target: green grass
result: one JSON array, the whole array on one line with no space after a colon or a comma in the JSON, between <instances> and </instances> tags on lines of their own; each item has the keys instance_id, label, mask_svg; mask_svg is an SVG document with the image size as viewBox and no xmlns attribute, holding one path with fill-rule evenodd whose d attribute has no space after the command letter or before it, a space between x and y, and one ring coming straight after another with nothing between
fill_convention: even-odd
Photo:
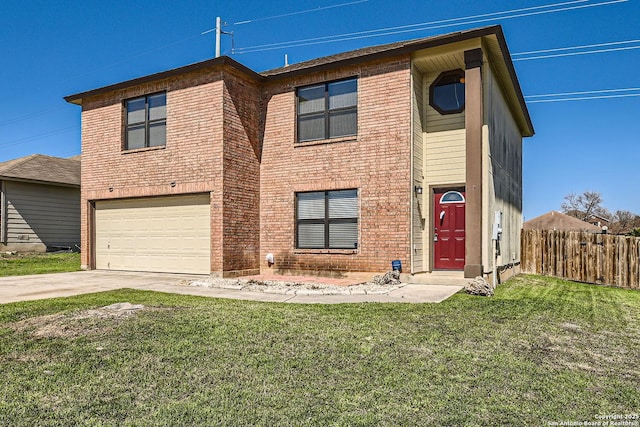
<instances>
[{"instance_id":1,"label":"green grass","mask_svg":"<svg viewBox=\"0 0 640 427\"><path fill-rule=\"evenodd\" d=\"M566 421L596 422L599 415L639 413L640 401L640 292L572 283L538 276L520 276L500 286L492 299L459 294L440 304L295 305L224 300L127 290L0 306L0 425L22 426L40 425L254 425L383 426L450 425L460 426L537 425ZM111 319L77 316L82 310L125 301L148 307L131 317Z\"/></svg>"},{"instance_id":2,"label":"green grass","mask_svg":"<svg viewBox=\"0 0 640 427\"><path fill-rule=\"evenodd\" d=\"M76 253L44 253L42 254L36 254L0 255L0 276L13 276L61 272L80 271L80 254Z\"/></svg>"}]
</instances>

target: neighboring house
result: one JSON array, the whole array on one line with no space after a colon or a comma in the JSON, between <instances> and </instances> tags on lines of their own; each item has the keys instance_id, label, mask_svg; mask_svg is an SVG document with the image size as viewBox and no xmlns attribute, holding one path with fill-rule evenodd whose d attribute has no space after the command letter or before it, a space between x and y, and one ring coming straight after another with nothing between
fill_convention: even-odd
<instances>
[{"instance_id":1,"label":"neighboring house","mask_svg":"<svg viewBox=\"0 0 640 427\"><path fill-rule=\"evenodd\" d=\"M599 215L593 214L586 219L587 222L593 225L597 226L601 228L603 227L607 227L607 229L610 225L610 219Z\"/></svg>"},{"instance_id":2,"label":"neighboring house","mask_svg":"<svg viewBox=\"0 0 640 427\"><path fill-rule=\"evenodd\" d=\"M602 228L585 221L579 219L556 211L551 211L542 215L527 221L523 225L523 230L540 230L563 231L585 231L595 233L602 233Z\"/></svg>"},{"instance_id":3,"label":"neighboring house","mask_svg":"<svg viewBox=\"0 0 640 427\"><path fill-rule=\"evenodd\" d=\"M534 133L501 28L497 26L365 48L257 73L226 56L65 97L67 101L82 106L82 263L84 268L202 273L229 276L265 271L292 272L388 271L392 260L401 260L404 272L416 273L456 269L470 278L493 270L492 231L497 211L503 216L500 266L519 262L522 219L522 138ZM274 265L265 259L272 253Z\"/></svg>"},{"instance_id":4,"label":"neighboring house","mask_svg":"<svg viewBox=\"0 0 640 427\"><path fill-rule=\"evenodd\" d=\"M64 248L76 249L80 242L80 156L66 159L36 154L0 163L0 250L32 251L39 252Z\"/></svg>"}]
</instances>

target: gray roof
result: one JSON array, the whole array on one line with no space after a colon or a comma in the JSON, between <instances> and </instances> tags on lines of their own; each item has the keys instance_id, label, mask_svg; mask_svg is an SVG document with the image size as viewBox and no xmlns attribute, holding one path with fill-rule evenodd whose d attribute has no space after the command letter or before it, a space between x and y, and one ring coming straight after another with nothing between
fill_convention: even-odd
<instances>
[{"instance_id":1,"label":"gray roof","mask_svg":"<svg viewBox=\"0 0 640 427\"><path fill-rule=\"evenodd\" d=\"M388 56L405 54L428 48L489 35L496 35L503 39L503 34L500 26L496 25L433 36L366 47L292 64L274 69L261 72L260 74L268 78L274 78L285 77L290 75L316 71L320 68L330 66L342 66L350 63L361 62Z\"/></svg>"},{"instance_id":2,"label":"gray roof","mask_svg":"<svg viewBox=\"0 0 640 427\"><path fill-rule=\"evenodd\" d=\"M72 158L62 158L49 156L38 154L34 154L28 156L0 163L0 179L36 181L46 183L80 186L80 167L81 163L78 155Z\"/></svg>"},{"instance_id":3,"label":"gray roof","mask_svg":"<svg viewBox=\"0 0 640 427\"><path fill-rule=\"evenodd\" d=\"M528 230L545 230L568 231L585 231L599 233L603 230L599 227L571 216L555 211L551 211L547 213L527 221L523 225L523 229Z\"/></svg>"}]
</instances>

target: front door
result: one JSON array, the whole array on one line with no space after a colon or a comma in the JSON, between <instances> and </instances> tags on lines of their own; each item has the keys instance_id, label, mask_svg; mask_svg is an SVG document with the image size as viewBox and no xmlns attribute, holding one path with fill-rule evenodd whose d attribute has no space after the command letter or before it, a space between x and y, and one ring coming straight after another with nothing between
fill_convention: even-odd
<instances>
[{"instance_id":1,"label":"front door","mask_svg":"<svg viewBox=\"0 0 640 427\"><path fill-rule=\"evenodd\" d=\"M434 193L434 203L433 220L434 228L433 237L434 259L434 269L451 270L463 270L465 263L465 200L463 187L455 189L436 189Z\"/></svg>"}]
</instances>

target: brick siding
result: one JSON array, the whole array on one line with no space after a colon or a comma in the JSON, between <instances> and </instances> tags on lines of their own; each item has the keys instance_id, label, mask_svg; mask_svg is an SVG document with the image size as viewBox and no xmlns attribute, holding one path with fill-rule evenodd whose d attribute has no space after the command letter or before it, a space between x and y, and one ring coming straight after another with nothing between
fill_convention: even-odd
<instances>
[{"instance_id":1,"label":"brick siding","mask_svg":"<svg viewBox=\"0 0 640 427\"><path fill-rule=\"evenodd\" d=\"M273 253L275 258L274 270L280 272L311 271L315 272L380 271L388 270L392 260L399 259L408 266L409 256L410 205L410 61L408 56L295 78L271 85L266 91L268 101L261 169L261 259L263 271L269 268L265 260L266 253ZM295 250L295 192L346 189L359 189L360 216L359 221L359 245L357 250ZM329 141L297 144L295 140L296 116L295 87L344 78L358 77L358 136Z\"/></svg>"},{"instance_id":2,"label":"brick siding","mask_svg":"<svg viewBox=\"0 0 640 427\"><path fill-rule=\"evenodd\" d=\"M398 259L409 266L411 137L410 110L410 59L408 55L263 84L228 66L204 69L84 99L82 125L82 265L92 267L90 201L207 192L211 198L211 271L225 275L267 269L265 254L274 253L276 262L273 268L282 271L381 271L389 269L391 260ZM357 250L313 251L295 249L295 193L301 191L344 189L359 189L359 246ZM358 136L330 141L295 144L296 110L295 87L332 80L353 76L358 78ZM167 142L166 147L123 152L123 100L159 91L167 91Z\"/></svg>"}]
</instances>

